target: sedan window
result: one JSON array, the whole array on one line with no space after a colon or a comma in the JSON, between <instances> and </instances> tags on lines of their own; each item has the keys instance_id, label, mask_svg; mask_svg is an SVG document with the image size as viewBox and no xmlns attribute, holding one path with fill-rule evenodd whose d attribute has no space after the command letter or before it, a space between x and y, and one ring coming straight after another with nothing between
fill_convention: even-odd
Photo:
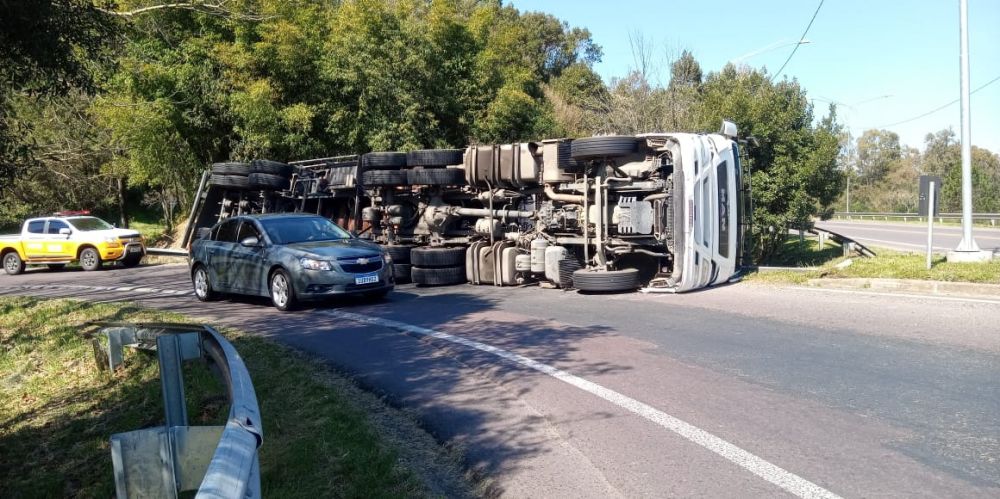
<instances>
[{"instance_id":1,"label":"sedan window","mask_svg":"<svg viewBox=\"0 0 1000 499\"><path fill-rule=\"evenodd\" d=\"M323 241L349 239L351 235L346 231L327 219L319 217L304 217L300 218L282 218L259 220L271 241L277 244L291 244L310 241Z\"/></svg>"},{"instance_id":2,"label":"sedan window","mask_svg":"<svg viewBox=\"0 0 1000 499\"><path fill-rule=\"evenodd\" d=\"M242 241L247 238L254 237L260 239L260 234L254 226L253 222L249 220L245 220L240 224L236 241Z\"/></svg>"},{"instance_id":3,"label":"sedan window","mask_svg":"<svg viewBox=\"0 0 1000 499\"><path fill-rule=\"evenodd\" d=\"M233 220L228 220L222 223L218 228L214 238L215 241L224 242L236 242L237 231L239 220L235 219Z\"/></svg>"}]
</instances>

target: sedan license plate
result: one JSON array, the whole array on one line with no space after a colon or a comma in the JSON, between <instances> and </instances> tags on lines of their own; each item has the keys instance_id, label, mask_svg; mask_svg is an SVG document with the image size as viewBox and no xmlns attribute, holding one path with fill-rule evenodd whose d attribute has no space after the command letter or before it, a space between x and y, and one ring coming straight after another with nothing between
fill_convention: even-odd
<instances>
[{"instance_id":1,"label":"sedan license plate","mask_svg":"<svg viewBox=\"0 0 1000 499\"><path fill-rule=\"evenodd\" d=\"M357 285L370 284L379 282L379 277L377 273L369 273L355 276L355 284Z\"/></svg>"}]
</instances>

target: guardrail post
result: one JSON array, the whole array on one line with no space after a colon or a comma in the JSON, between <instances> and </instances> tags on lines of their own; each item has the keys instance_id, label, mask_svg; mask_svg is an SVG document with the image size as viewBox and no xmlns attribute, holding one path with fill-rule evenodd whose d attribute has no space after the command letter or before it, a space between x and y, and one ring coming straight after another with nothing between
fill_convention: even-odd
<instances>
[{"instance_id":1,"label":"guardrail post","mask_svg":"<svg viewBox=\"0 0 1000 499\"><path fill-rule=\"evenodd\" d=\"M166 423L167 427L187 426L188 419L184 394L184 386L181 362L182 362L180 342L175 334L157 336L157 351L159 360L161 384L163 395Z\"/></svg>"}]
</instances>

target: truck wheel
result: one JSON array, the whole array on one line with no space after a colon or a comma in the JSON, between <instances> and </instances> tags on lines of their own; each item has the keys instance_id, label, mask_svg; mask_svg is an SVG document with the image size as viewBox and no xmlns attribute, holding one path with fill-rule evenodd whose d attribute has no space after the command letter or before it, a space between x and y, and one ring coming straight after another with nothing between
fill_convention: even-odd
<instances>
[{"instance_id":1,"label":"truck wheel","mask_svg":"<svg viewBox=\"0 0 1000 499\"><path fill-rule=\"evenodd\" d=\"M638 276L639 274L638 270L629 268L620 270L593 270L583 269L573 272L573 286L580 291L589 292L616 292L631 291L640 287Z\"/></svg>"},{"instance_id":2,"label":"truck wheel","mask_svg":"<svg viewBox=\"0 0 1000 499\"><path fill-rule=\"evenodd\" d=\"M450 267L459 266L464 267L466 250L464 247L445 248L443 247L437 248L421 247L412 249L410 256L410 262L414 267L431 268Z\"/></svg>"},{"instance_id":3,"label":"truck wheel","mask_svg":"<svg viewBox=\"0 0 1000 499\"><path fill-rule=\"evenodd\" d=\"M92 271L100 269L103 263L96 249L88 247L82 250L79 257L80 266L86 271Z\"/></svg>"},{"instance_id":4,"label":"truck wheel","mask_svg":"<svg viewBox=\"0 0 1000 499\"><path fill-rule=\"evenodd\" d=\"M404 284L412 282L412 269L411 264L393 264L393 270L395 282L398 284Z\"/></svg>"},{"instance_id":5,"label":"truck wheel","mask_svg":"<svg viewBox=\"0 0 1000 499\"><path fill-rule=\"evenodd\" d=\"M51 270L60 270L64 269L66 265L64 264L48 264L47 267Z\"/></svg>"},{"instance_id":6,"label":"truck wheel","mask_svg":"<svg viewBox=\"0 0 1000 499\"><path fill-rule=\"evenodd\" d=\"M203 265L198 265L194 270L192 277L192 281L195 295L197 299L204 302L214 300L217 295L213 289L210 282L207 271Z\"/></svg>"},{"instance_id":7,"label":"truck wheel","mask_svg":"<svg viewBox=\"0 0 1000 499\"><path fill-rule=\"evenodd\" d=\"M252 173L247 177L249 186L252 189L265 190L287 190L290 184L288 178L276 174L260 173Z\"/></svg>"},{"instance_id":8,"label":"truck wheel","mask_svg":"<svg viewBox=\"0 0 1000 499\"><path fill-rule=\"evenodd\" d=\"M411 267L411 273L412 281L418 285L433 286L461 284L466 282L466 277L464 265L462 266L431 268Z\"/></svg>"},{"instance_id":9,"label":"truck wheel","mask_svg":"<svg viewBox=\"0 0 1000 499\"><path fill-rule=\"evenodd\" d=\"M247 176L250 172L250 165L242 162L223 162L219 163L214 163L211 168L212 174L227 175L232 175Z\"/></svg>"},{"instance_id":10,"label":"truck wheel","mask_svg":"<svg viewBox=\"0 0 1000 499\"><path fill-rule=\"evenodd\" d=\"M287 178L293 173L293 167L287 164L275 161L267 160L251 160L249 167L249 174L258 173L281 176Z\"/></svg>"},{"instance_id":11,"label":"truck wheel","mask_svg":"<svg viewBox=\"0 0 1000 499\"><path fill-rule=\"evenodd\" d=\"M463 156L464 150L452 149L434 149L430 150L419 150L406 153L406 165L412 167L416 166L433 167L442 167L450 165L459 165L463 163Z\"/></svg>"},{"instance_id":12,"label":"truck wheel","mask_svg":"<svg viewBox=\"0 0 1000 499\"><path fill-rule=\"evenodd\" d=\"M365 187L374 186L395 186L406 185L407 181L405 171L391 170L373 170L362 173L362 182Z\"/></svg>"},{"instance_id":13,"label":"truck wheel","mask_svg":"<svg viewBox=\"0 0 1000 499\"><path fill-rule=\"evenodd\" d=\"M248 177L243 175L234 175L212 174L209 180L209 184L216 185L233 190L247 190L250 186Z\"/></svg>"},{"instance_id":14,"label":"truck wheel","mask_svg":"<svg viewBox=\"0 0 1000 499\"><path fill-rule=\"evenodd\" d=\"M287 273L283 270L277 270L272 275L269 281L270 285L269 287L271 299L274 306L281 311L289 311L294 309L296 304L296 299L292 283Z\"/></svg>"},{"instance_id":15,"label":"truck wheel","mask_svg":"<svg viewBox=\"0 0 1000 499\"><path fill-rule=\"evenodd\" d=\"M26 266L25 264L16 251L12 251L3 256L3 263L5 271L10 275L17 275L23 272Z\"/></svg>"},{"instance_id":16,"label":"truck wheel","mask_svg":"<svg viewBox=\"0 0 1000 499\"><path fill-rule=\"evenodd\" d=\"M464 170L455 168L446 168L444 169L418 169L406 171L407 180L410 185L463 185L466 183Z\"/></svg>"},{"instance_id":17,"label":"truck wheel","mask_svg":"<svg viewBox=\"0 0 1000 499\"><path fill-rule=\"evenodd\" d=\"M385 170L396 170L405 166L407 157L406 153L396 152L373 152L362 155L361 162L362 167L366 170L372 169Z\"/></svg>"},{"instance_id":18,"label":"truck wheel","mask_svg":"<svg viewBox=\"0 0 1000 499\"><path fill-rule=\"evenodd\" d=\"M573 159L590 159L604 157L621 156L634 153L637 150L638 138L630 136L605 136L603 137L594 137L575 139L571 144L571 155Z\"/></svg>"},{"instance_id":19,"label":"truck wheel","mask_svg":"<svg viewBox=\"0 0 1000 499\"><path fill-rule=\"evenodd\" d=\"M383 250L390 256L394 264L408 264L411 260L411 252L414 246L404 245L382 245Z\"/></svg>"}]
</instances>

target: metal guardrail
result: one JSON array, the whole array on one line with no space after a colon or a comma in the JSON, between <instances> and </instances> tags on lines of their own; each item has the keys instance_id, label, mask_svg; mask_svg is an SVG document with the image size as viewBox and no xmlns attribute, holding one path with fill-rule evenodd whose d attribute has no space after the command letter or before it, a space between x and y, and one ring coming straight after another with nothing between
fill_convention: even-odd
<instances>
[{"instance_id":1,"label":"metal guardrail","mask_svg":"<svg viewBox=\"0 0 1000 499\"><path fill-rule=\"evenodd\" d=\"M146 253L150 255L163 256L168 256L185 257L189 256L188 251L183 249L161 248L146 248Z\"/></svg>"},{"instance_id":2,"label":"metal guardrail","mask_svg":"<svg viewBox=\"0 0 1000 499\"><path fill-rule=\"evenodd\" d=\"M176 498L180 492L197 490L196 498L260 498L261 492L257 450L262 443L263 433L256 395L246 366L233 345L214 329L204 325L150 324L144 325L97 323L101 328L98 333L107 337L107 348L95 337L94 350L99 365L106 365L112 372L123 363L123 346L157 351L166 425L111 435L111 447L117 498L132 497ZM230 410L225 426L189 426L184 395L183 361L203 359L209 362L227 387Z\"/></svg>"},{"instance_id":3,"label":"metal guardrail","mask_svg":"<svg viewBox=\"0 0 1000 499\"><path fill-rule=\"evenodd\" d=\"M904 221L914 220L917 221L926 221L928 217L913 213L894 213L872 212L834 212L834 218L853 220L855 219L862 220L868 219L889 221L891 219L900 219ZM992 226L997 226L1000 221L1000 213L974 213L972 217L974 221L987 221ZM942 222L946 220L956 220L960 221L962 218L962 213L939 213L934 217L938 222Z\"/></svg>"}]
</instances>

